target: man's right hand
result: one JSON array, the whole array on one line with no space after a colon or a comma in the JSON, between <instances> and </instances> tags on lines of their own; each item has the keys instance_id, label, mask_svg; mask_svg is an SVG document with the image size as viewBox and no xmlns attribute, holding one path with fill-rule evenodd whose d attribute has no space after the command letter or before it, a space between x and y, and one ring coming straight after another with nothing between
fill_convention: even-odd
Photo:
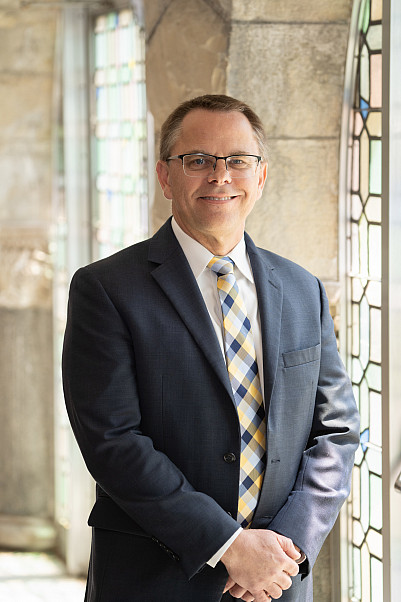
<instances>
[{"instance_id":1,"label":"man's right hand","mask_svg":"<svg viewBox=\"0 0 401 602\"><path fill-rule=\"evenodd\" d=\"M290 576L298 575L299 568L295 560L299 558L300 554L290 539L270 530L252 529L242 531L221 558L228 572L229 576L225 590L230 592L236 598L251 593L255 600L268 600L267 595L275 599L281 597L282 591L290 588L292 584Z\"/></svg>"}]
</instances>

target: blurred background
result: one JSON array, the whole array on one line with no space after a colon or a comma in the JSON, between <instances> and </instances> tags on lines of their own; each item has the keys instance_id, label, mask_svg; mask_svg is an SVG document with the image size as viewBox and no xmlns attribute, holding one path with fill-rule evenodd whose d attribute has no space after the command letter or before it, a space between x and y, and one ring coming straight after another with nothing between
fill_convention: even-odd
<instances>
[{"instance_id":1,"label":"blurred background","mask_svg":"<svg viewBox=\"0 0 401 602\"><path fill-rule=\"evenodd\" d=\"M401 5L394 0L114 0L0 0L0 549L0 600L82 600L91 535L86 523L95 490L72 437L62 398L60 361L69 283L75 269L153 234L170 214L170 206L156 186L154 169L161 123L180 101L205 93L227 93L248 102L263 119L269 140L269 175L264 194L249 218L247 228L256 243L296 261L320 277L326 286L342 356L349 370L362 417L361 440L354 471L352 495L320 555L315 572L315 598L321 602L397 602L401 586L401 496L393 486L401 467L401 168Z\"/></svg>"}]
</instances>

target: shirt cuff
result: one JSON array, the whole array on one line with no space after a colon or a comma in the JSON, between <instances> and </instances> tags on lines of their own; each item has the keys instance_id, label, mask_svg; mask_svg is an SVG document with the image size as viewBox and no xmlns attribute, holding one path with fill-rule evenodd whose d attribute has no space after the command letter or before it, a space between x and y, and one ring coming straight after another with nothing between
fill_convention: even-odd
<instances>
[{"instance_id":1,"label":"shirt cuff","mask_svg":"<svg viewBox=\"0 0 401 602\"><path fill-rule=\"evenodd\" d=\"M238 529L222 547L208 560L206 564L207 564L213 568L215 568L215 567L225 552L231 545L238 536L242 531L243 530L240 526Z\"/></svg>"}]
</instances>

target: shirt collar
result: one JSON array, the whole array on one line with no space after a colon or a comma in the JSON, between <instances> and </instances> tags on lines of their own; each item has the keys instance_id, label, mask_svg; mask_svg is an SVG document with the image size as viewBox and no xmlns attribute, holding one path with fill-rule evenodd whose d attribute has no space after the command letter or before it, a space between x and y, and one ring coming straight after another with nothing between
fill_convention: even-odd
<instances>
[{"instance_id":1,"label":"shirt collar","mask_svg":"<svg viewBox=\"0 0 401 602\"><path fill-rule=\"evenodd\" d=\"M173 217L171 223L173 231L187 259L196 279L200 276L213 256L212 253L197 241L184 232ZM236 267L252 284L254 281L252 271L248 255L246 251L246 247L244 237L242 237L240 241L228 255L234 262Z\"/></svg>"}]
</instances>

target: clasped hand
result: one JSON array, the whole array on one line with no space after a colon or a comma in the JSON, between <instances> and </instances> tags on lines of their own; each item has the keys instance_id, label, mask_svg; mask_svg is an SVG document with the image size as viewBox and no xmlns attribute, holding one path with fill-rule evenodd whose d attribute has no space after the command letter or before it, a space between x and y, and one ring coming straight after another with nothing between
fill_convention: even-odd
<instances>
[{"instance_id":1,"label":"clasped hand","mask_svg":"<svg viewBox=\"0 0 401 602\"><path fill-rule=\"evenodd\" d=\"M296 561L301 554L290 539L270 530L251 529L242 531L221 558L227 569L229 576L224 592L229 591L233 597L240 598L246 602L267 602L272 598L276 599L281 597L282 591L290 588L292 584L291 576L296 576L300 570Z\"/></svg>"}]
</instances>

